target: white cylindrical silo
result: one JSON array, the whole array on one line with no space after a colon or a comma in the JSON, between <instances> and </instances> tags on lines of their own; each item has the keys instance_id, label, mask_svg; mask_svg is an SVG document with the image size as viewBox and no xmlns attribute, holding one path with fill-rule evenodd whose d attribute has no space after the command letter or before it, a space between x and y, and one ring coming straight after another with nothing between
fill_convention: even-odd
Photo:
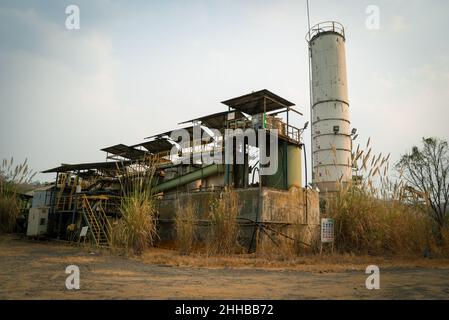
<instances>
[{"instance_id":1,"label":"white cylindrical silo","mask_svg":"<svg viewBox=\"0 0 449 320\"><path fill-rule=\"evenodd\" d=\"M324 22L313 27L307 35L311 59L312 121L312 148L313 184L319 188L321 192L334 192L338 190L340 183L344 184L352 179L351 154L351 135L346 68L345 45L345 35L343 26L336 22Z\"/></svg>"}]
</instances>

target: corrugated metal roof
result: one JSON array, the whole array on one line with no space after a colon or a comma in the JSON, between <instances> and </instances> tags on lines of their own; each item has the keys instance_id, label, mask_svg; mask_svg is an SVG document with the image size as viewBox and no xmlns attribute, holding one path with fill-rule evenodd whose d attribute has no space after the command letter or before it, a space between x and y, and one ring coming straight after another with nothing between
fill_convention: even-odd
<instances>
[{"instance_id":1,"label":"corrugated metal roof","mask_svg":"<svg viewBox=\"0 0 449 320\"><path fill-rule=\"evenodd\" d=\"M88 163L74 164L64 164L58 167L46 170L41 172L43 173L68 172L86 170L114 170L118 167L129 165L133 162L131 161L113 161L109 162Z\"/></svg>"},{"instance_id":2,"label":"corrugated metal roof","mask_svg":"<svg viewBox=\"0 0 449 320\"><path fill-rule=\"evenodd\" d=\"M142 158L145 154L145 152L141 150L136 149L132 147L127 146L123 144L119 144L113 146L101 149L103 151L114 155L123 157L127 159L134 160Z\"/></svg>"},{"instance_id":3,"label":"corrugated metal roof","mask_svg":"<svg viewBox=\"0 0 449 320\"><path fill-rule=\"evenodd\" d=\"M193 135L194 129L195 127L199 127L201 130L201 136L203 140L206 140L210 138L210 136L208 132L204 130L205 129L200 126L192 126L188 127L176 129L162 133L156 135L150 136L144 139L156 138L155 137L161 138L166 136L170 137L173 132L178 132L176 131L184 130L188 132L191 140L193 139Z\"/></svg>"},{"instance_id":4,"label":"corrugated metal roof","mask_svg":"<svg viewBox=\"0 0 449 320\"><path fill-rule=\"evenodd\" d=\"M153 154L172 150L173 144L168 141L168 139L164 138L160 138L154 140L141 143L134 146L132 147L143 147L149 152Z\"/></svg>"},{"instance_id":5,"label":"corrugated metal roof","mask_svg":"<svg viewBox=\"0 0 449 320\"><path fill-rule=\"evenodd\" d=\"M224 101L222 103L232 108L240 111L250 115L259 114L264 112L268 112L290 107L295 105L293 103L265 89L262 90Z\"/></svg>"},{"instance_id":6,"label":"corrugated metal roof","mask_svg":"<svg viewBox=\"0 0 449 320\"><path fill-rule=\"evenodd\" d=\"M196 121L201 121L201 124L209 128L214 129L221 129L225 127L226 127L226 125L227 115L230 113L234 113L234 119L237 119L246 118L244 114L242 112L234 110L230 110L232 111L226 111L212 114L208 115L198 118L190 120L180 123L178 124L183 124Z\"/></svg>"}]
</instances>

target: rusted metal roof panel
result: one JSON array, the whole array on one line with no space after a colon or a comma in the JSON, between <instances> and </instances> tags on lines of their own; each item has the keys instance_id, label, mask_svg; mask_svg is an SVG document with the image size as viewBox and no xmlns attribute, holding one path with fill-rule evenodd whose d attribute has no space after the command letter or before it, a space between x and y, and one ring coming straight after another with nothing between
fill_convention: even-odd
<instances>
[{"instance_id":1,"label":"rusted metal roof panel","mask_svg":"<svg viewBox=\"0 0 449 320\"><path fill-rule=\"evenodd\" d=\"M262 90L224 101L222 103L232 108L240 111L250 115L259 114L264 112L268 112L290 107L295 105L293 103L265 89Z\"/></svg>"},{"instance_id":2,"label":"rusted metal roof panel","mask_svg":"<svg viewBox=\"0 0 449 320\"><path fill-rule=\"evenodd\" d=\"M101 149L101 151L103 151L109 153L113 155L120 156L127 159L133 160L142 158L145 154L145 152L141 150L136 149L132 147L127 146L123 144L119 144L113 146Z\"/></svg>"},{"instance_id":3,"label":"rusted metal roof panel","mask_svg":"<svg viewBox=\"0 0 449 320\"><path fill-rule=\"evenodd\" d=\"M225 127L226 127L226 122L228 114L233 114L233 119L239 119L246 118L244 114L242 112L234 110L230 110L232 111L226 111L212 114L208 115L198 118L190 120L181 123L179 124L183 124L191 122L200 121L202 125L212 129L221 129Z\"/></svg>"},{"instance_id":4,"label":"rusted metal roof panel","mask_svg":"<svg viewBox=\"0 0 449 320\"><path fill-rule=\"evenodd\" d=\"M142 147L144 148L149 152L154 154L169 151L173 148L173 144L168 141L169 140L164 138L160 138L152 141L147 141L134 146L132 147Z\"/></svg>"},{"instance_id":5,"label":"rusted metal roof panel","mask_svg":"<svg viewBox=\"0 0 449 320\"><path fill-rule=\"evenodd\" d=\"M133 163L130 161L112 161L110 162L87 163L75 164L62 164L61 166L43 171L41 172L44 173L69 172L79 171L86 170L111 170L117 169L117 166L122 167Z\"/></svg>"}]
</instances>

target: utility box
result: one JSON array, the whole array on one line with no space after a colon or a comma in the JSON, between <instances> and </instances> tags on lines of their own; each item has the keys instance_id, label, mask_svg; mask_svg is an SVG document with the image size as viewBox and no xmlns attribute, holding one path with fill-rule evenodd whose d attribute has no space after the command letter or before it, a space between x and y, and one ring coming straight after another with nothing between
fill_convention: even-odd
<instances>
[{"instance_id":1,"label":"utility box","mask_svg":"<svg viewBox=\"0 0 449 320\"><path fill-rule=\"evenodd\" d=\"M36 208L34 207L30 209L28 217L27 236L40 236L46 234L47 232L48 223L49 207L40 207Z\"/></svg>"}]
</instances>

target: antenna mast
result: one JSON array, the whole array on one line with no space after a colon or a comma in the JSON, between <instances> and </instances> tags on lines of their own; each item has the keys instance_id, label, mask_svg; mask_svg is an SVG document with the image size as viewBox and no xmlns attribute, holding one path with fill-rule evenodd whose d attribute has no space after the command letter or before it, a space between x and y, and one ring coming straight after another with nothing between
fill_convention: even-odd
<instances>
[{"instance_id":1,"label":"antenna mast","mask_svg":"<svg viewBox=\"0 0 449 320\"><path fill-rule=\"evenodd\" d=\"M309 102L310 106L309 111L310 115L310 119L311 135L310 142L311 142L310 146L311 150L310 155L311 153L311 159L312 177L312 181L314 181L314 176L313 167L314 169L313 156L312 148L313 142L313 136L312 132L313 128L312 109L313 100L312 93L312 80L311 59L311 50L309 42L308 45L308 53L309 75ZM309 0L306 0L307 12L308 27L309 41L310 39L310 33L311 29L310 20L310 15ZM306 187L307 189L307 184Z\"/></svg>"}]
</instances>

